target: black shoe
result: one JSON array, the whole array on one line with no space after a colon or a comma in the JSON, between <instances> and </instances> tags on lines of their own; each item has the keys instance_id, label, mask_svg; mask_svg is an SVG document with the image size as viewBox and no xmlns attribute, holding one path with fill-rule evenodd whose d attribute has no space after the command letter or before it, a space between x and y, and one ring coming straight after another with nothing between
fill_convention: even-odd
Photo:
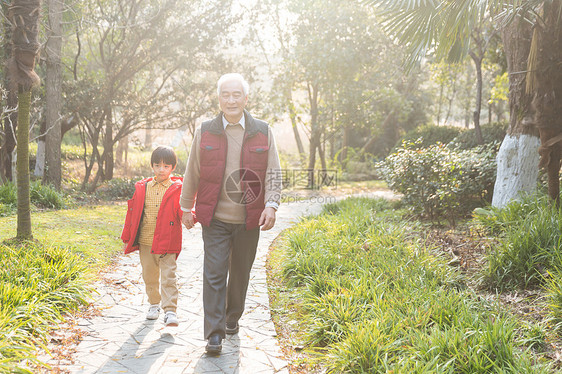
<instances>
[{"instance_id":1,"label":"black shoe","mask_svg":"<svg viewBox=\"0 0 562 374\"><path fill-rule=\"evenodd\" d=\"M208 354L218 354L221 352L222 348L222 340L221 336L217 334L212 334L209 339L205 349Z\"/></svg>"},{"instance_id":2,"label":"black shoe","mask_svg":"<svg viewBox=\"0 0 562 374\"><path fill-rule=\"evenodd\" d=\"M230 335L237 334L239 331L239 326L238 322L226 322L226 328L225 330L226 334Z\"/></svg>"}]
</instances>

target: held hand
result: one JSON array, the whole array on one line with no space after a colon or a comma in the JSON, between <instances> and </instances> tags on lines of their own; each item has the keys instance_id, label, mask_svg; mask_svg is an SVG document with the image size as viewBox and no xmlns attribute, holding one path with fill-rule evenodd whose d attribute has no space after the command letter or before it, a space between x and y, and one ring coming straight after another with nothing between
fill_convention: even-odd
<instances>
[{"instance_id":1,"label":"held hand","mask_svg":"<svg viewBox=\"0 0 562 374\"><path fill-rule=\"evenodd\" d=\"M182 216L182 222L187 229L191 229L194 225L194 219L192 213L190 213L184 212L184 213Z\"/></svg>"},{"instance_id":2,"label":"held hand","mask_svg":"<svg viewBox=\"0 0 562 374\"><path fill-rule=\"evenodd\" d=\"M274 226L276 218L276 211L273 207L268 207L263 210L259 220L259 225L262 226L260 230L264 231L271 229Z\"/></svg>"}]
</instances>

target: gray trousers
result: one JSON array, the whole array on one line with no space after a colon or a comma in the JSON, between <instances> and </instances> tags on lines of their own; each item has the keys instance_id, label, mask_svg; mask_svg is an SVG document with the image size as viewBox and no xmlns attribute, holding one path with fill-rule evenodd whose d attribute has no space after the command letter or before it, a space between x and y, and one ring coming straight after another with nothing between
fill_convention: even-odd
<instances>
[{"instance_id":1,"label":"gray trousers","mask_svg":"<svg viewBox=\"0 0 562 374\"><path fill-rule=\"evenodd\" d=\"M206 340L215 333L225 338L225 322L237 322L241 316L244 310L246 294L251 270L256 254L257 245L259 237L259 226L251 230L245 230L245 224L232 224L213 219L209 227L203 226L204 258L203 291L204 319L204 334Z\"/></svg>"}]
</instances>

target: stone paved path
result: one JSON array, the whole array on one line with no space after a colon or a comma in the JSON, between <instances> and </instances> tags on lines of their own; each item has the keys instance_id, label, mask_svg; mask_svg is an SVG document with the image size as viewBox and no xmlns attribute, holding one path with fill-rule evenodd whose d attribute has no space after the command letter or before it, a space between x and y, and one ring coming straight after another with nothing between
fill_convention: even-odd
<instances>
[{"instance_id":1,"label":"stone paved path","mask_svg":"<svg viewBox=\"0 0 562 374\"><path fill-rule=\"evenodd\" d=\"M162 314L158 321L146 321L145 314L148 306L141 277L141 271L137 253L122 257L114 270L104 277L106 281L97 283L98 298L95 303L102 315L78 321L78 325L86 333L74 356L74 364L51 361L50 365L76 373L163 373L167 374L194 373L288 373L287 364L284 360L276 339L276 335L269 311L269 304L267 292L265 262L269 246L279 233L296 222L301 216L319 212L321 204L317 202L303 201L282 205L278 211L276 226L271 230L262 233L251 277L246 304L246 310L240 321L241 326L239 334L228 336L224 342L222 354L217 357L208 356L204 353L202 291L203 246L200 225L189 231L184 228L183 250L178 259L178 280L180 291L178 306L178 316L180 323L178 327L164 327Z\"/></svg>"}]
</instances>

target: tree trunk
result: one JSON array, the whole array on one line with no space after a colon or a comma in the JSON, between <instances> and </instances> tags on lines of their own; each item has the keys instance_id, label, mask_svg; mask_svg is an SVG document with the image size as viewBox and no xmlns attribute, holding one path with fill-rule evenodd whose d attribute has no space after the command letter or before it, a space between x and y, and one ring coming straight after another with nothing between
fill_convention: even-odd
<instances>
[{"instance_id":1,"label":"tree trunk","mask_svg":"<svg viewBox=\"0 0 562 374\"><path fill-rule=\"evenodd\" d=\"M17 238L27 240L32 238L30 192L29 153L29 131L31 98L31 90L21 90L18 96L18 121L17 138L18 142L17 151Z\"/></svg>"},{"instance_id":2,"label":"tree trunk","mask_svg":"<svg viewBox=\"0 0 562 374\"><path fill-rule=\"evenodd\" d=\"M145 135L144 148L146 150L151 150L152 148L152 130L150 127L150 125L149 124L145 131Z\"/></svg>"},{"instance_id":3,"label":"tree trunk","mask_svg":"<svg viewBox=\"0 0 562 374\"><path fill-rule=\"evenodd\" d=\"M341 162L346 162L347 160L348 154L349 138L349 134L350 130L348 126L349 125L344 125L343 132L342 145L342 149L340 153L339 160ZM344 167L347 165L343 165Z\"/></svg>"},{"instance_id":4,"label":"tree trunk","mask_svg":"<svg viewBox=\"0 0 562 374\"><path fill-rule=\"evenodd\" d=\"M314 178L314 172L316 161L316 151L319 150L321 140L320 136L318 120L318 89L317 84L308 84L308 93L310 106L311 124L311 133L309 147L309 160L308 167L309 171L308 186L310 188L314 188L315 183Z\"/></svg>"},{"instance_id":5,"label":"tree trunk","mask_svg":"<svg viewBox=\"0 0 562 374\"><path fill-rule=\"evenodd\" d=\"M1 166L3 174L6 180L13 181L12 168L12 154L16 146L16 134L18 114L17 111L13 111L4 119L4 142L1 150L3 163ZM8 88L7 107L10 109L17 107L17 95L14 89Z\"/></svg>"},{"instance_id":6,"label":"tree trunk","mask_svg":"<svg viewBox=\"0 0 562 374\"><path fill-rule=\"evenodd\" d=\"M2 145L0 149L0 178L2 181L6 180L13 181L12 168L12 152L15 150L16 140L15 130L17 126L17 112L13 111L4 119L3 126L3 137ZM7 92L6 108L9 110L17 107L17 96L16 87L10 84L10 79L8 70L4 68L4 87ZM3 52L6 57L10 56L12 52L12 29L7 18L5 18L3 28L4 32L3 39ZM8 3L2 2L1 8L3 14L8 14Z\"/></svg>"},{"instance_id":7,"label":"tree trunk","mask_svg":"<svg viewBox=\"0 0 562 374\"><path fill-rule=\"evenodd\" d=\"M29 130L31 99L31 91L33 87L39 84L40 79L34 70L35 60L39 50L38 33L39 27L38 23L41 4L41 0L30 0L22 1L14 0L9 8L9 19L13 26L12 41L12 55L8 63L8 68L10 72L10 82L13 87L18 87L17 169L17 194L18 198L17 215L17 239L25 240L32 239L30 205L29 145Z\"/></svg>"},{"instance_id":8,"label":"tree trunk","mask_svg":"<svg viewBox=\"0 0 562 374\"><path fill-rule=\"evenodd\" d=\"M292 97L288 100L288 104L289 114L292 126L293 132L297 146L300 157L303 158L305 153L300 134L298 130L297 115L294 104L292 101Z\"/></svg>"},{"instance_id":9,"label":"tree trunk","mask_svg":"<svg viewBox=\"0 0 562 374\"><path fill-rule=\"evenodd\" d=\"M51 184L58 190L60 190L61 182L61 119L60 121L62 102L62 79L61 60L62 38L62 24L63 2L60 0L48 0L48 18L50 33L46 45L46 119L47 123L46 146L45 173L43 183Z\"/></svg>"},{"instance_id":10,"label":"tree trunk","mask_svg":"<svg viewBox=\"0 0 562 374\"><path fill-rule=\"evenodd\" d=\"M105 167L102 180L109 180L113 179L114 165L114 156L113 149L114 145L113 138L113 124L112 109L108 108L106 111L106 129L103 144L104 148L103 157L103 163ZM100 163L100 169L102 166Z\"/></svg>"},{"instance_id":11,"label":"tree trunk","mask_svg":"<svg viewBox=\"0 0 562 374\"><path fill-rule=\"evenodd\" d=\"M35 165L34 174L37 177L43 177L45 168L45 152L46 154L45 145L45 135L41 135L37 141L37 148ZM40 134L45 134L46 130L46 121L42 119L40 127Z\"/></svg>"},{"instance_id":12,"label":"tree trunk","mask_svg":"<svg viewBox=\"0 0 562 374\"><path fill-rule=\"evenodd\" d=\"M473 114L473 118L476 135L478 144L483 144L484 142L481 130L480 124L480 120L482 101L483 80L482 73L482 57L477 56L472 51L470 54L472 58L475 65L477 76L477 87L476 108Z\"/></svg>"},{"instance_id":13,"label":"tree trunk","mask_svg":"<svg viewBox=\"0 0 562 374\"><path fill-rule=\"evenodd\" d=\"M531 96L526 93L526 78L524 73L527 69L527 60L530 50L532 27L524 20L516 19L502 31L502 38L507 61L509 77L509 92L510 122L507 134L503 141L497 156L497 175L493 195L492 206L502 207L520 195L520 193L533 191L536 187L538 175L538 163L539 159L538 148L540 143L537 129L534 123L534 114L531 104Z\"/></svg>"},{"instance_id":14,"label":"tree trunk","mask_svg":"<svg viewBox=\"0 0 562 374\"><path fill-rule=\"evenodd\" d=\"M321 163L322 170L326 170L327 169L326 156L326 145L325 138L323 142L322 140L318 148L319 152L319 155Z\"/></svg>"},{"instance_id":15,"label":"tree trunk","mask_svg":"<svg viewBox=\"0 0 562 374\"><path fill-rule=\"evenodd\" d=\"M559 178L561 155L562 129L562 73L561 69L562 57L562 26L559 18L562 13L562 0L556 0L550 3L545 1L544 5L542 21L535 26L533 37L536 49L531 55L537 56L535 60L529 60L529 66L530 74L528 84L528 90L534 92L533 106L536 110L535 119L540 135L542 146L538 149L541 156L540 166L546 169L548 180L548 195L559 205L560 185Z\"/></svg>"}]
</instances>

